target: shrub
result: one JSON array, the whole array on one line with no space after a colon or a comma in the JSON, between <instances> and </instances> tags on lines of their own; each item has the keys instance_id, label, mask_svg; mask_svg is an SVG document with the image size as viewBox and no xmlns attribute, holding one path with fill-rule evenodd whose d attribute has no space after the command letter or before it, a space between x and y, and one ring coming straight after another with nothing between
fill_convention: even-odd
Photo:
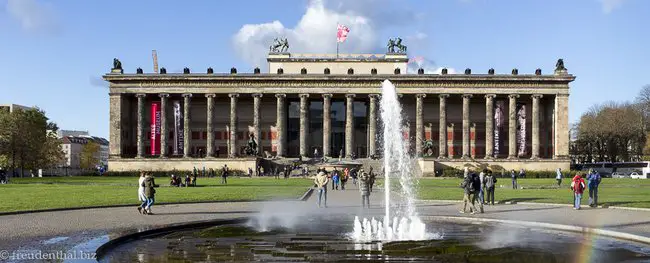
<instances>
[{"instance_id":1,"label":"shrub","mask_svg":"<svg viewBox=\"0 0 650 263\"><path fill-rule=\"evenodd\" d=\"M168 177L172 174L179 176L191 175L193 171L185 171L173 170L171 171L147 171L155 176L153 177ZM112 171L104 172L104 176L130 177L136 177L140 175L140 171L124 171L120 172ZM248 176L247 172L240 170L230 170L230 176ZM216 177L220 177L222 173L221 169L214 170ZM202 169L197 171L200 178L202 175ZM210 170L206 170L205 176L208 176Z\"/></svg>"}]
</instances>

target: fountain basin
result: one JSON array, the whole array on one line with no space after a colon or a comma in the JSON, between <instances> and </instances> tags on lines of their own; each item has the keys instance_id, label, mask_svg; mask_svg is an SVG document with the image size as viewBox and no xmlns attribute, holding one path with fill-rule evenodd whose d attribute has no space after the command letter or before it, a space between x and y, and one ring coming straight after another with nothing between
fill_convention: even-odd
<instances>
[{"instance_id":1,"label":"fountain basin","mask_svg":"<svg viewBox=\"0 0 650 263\"><path fill-rule=\"evenodd\" d=\"M353 239L349 216L329 216L325 217L303 217L288 225L279 218L273 218L265 223L253 218L247 223L226 224L217 226L186 229L124 243L109 250L100 262L134 262L219 261L267 261L271 262L286 261L300 262L366 260L384 261L401 260L431 262L580 262L642 262L650 260L650 246L643 244L602 237L587 236L575 233L496 223L457 223L438 220L426 221L429 238L417 241L396 241L392 242L372 241L357 242Z\"/></svg>"}]
</instances>

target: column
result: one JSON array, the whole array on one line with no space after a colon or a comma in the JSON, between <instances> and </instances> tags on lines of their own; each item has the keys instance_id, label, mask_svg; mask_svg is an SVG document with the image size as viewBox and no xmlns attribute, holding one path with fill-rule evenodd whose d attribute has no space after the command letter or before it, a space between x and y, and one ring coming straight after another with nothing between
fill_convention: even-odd
<instances>
[{"instance_id":1,"label":"column","mask_svg":"<svg viewBox=\"0 0 650 263\"><path fill-rule=\"evenodd\" d=\"M260 115L261 99L263 95L261 93L257 93L252 95L254 100L253 111L253 119L254 133L254 137L257 143L257 147L256 151L260 156L262 149L261 144L260 133L261 135L260 119Z\"/></svg>"},{"instance_id":2,"label":"column","mask_svg":"<svg viewBox=\"0 0 650 263\"><path fill-rule=\"evenodd\" d=\"M161 135L160 144L160 158L167 158L168 153L167 150L168 146L167 145L168 138L167 137L168 134L167 129L166 111L167 107L167 99L169 96L169 94L162 93L164 94L159 94L160 100L160 105L161 109L160 116L160 131Z\"/></svg>"},{"instance_id":3,"label":"column","mask_svg":"<svg viewBox=\"0 0 650 263\"><path fill-rule=\"evenodd\" d=\"M300 156L304 157L308 157L308 142L307 144L308 139L307 137L309 133L308 117L309 107L309 103L308 99L310 94L299 94L300 100L300 106L299 135L299 152Z\"/></svg>"},{"instance_id":4,"label":"column","mask_svg":"<svg viewBox=\"0 0 650 263\"><path fill-rule=\"evenodd\" d=\"M230 141L229 139L230 147L229 158L233 158L237 157L238 153L237 144L237 131L238 133L237 124L237 101L239 94L229 94L230 100Z\"/></svg>"},{"instance_id":5,"label":"column","mask_svg":"<svg viewBox=\"0 0 650 263\"><path fill-rule=\"evenodd\" d=\"M422 152L422 147L424 142L423 111L423 100L426 96L426 94L416 94L416 120L415 143L416 157L422 157L423 153Z\"/></svg>"},{"instance_id":6,"label":"column","mask_svg":"<svg viewBox=\"0 0 650 263\"><path fill-rule=\"evenodd\" d=\"M565 159L569 158L569 125L568 112L569 94L557 94L555 100L555 135L554 159Z\"/></svg>"},{"instance_id":7,"label":"column","mask_svg":"<svg viewBox=\"0 0 650 263\"><path fill-rule=\"evenodd\" d=\"M191 144L190 117L190 110L191 104L190 106L192 94L183 94L184 102L183 120L184 130L183 129L184 136L183 158L189 158L190 156Z\"/></svg>"},{"instance_id":8,"label":"column","mask_svg":"<svg viewBox=\"0 0 650 263\"><path fill-rule=\"evenodd\" d=\"M439 94L440 103L439 114L440 114L439 119L439 158L447 158L447 133L446 110L446 100L449 96L449 94Z\"/></svg>"},{"instance_id":9,"label":"column","mask_svg":"<svg viewBox=\"0 0 650 263\"><path fill-rule=\"evenodd\" d=\"M485 159L492 159L494 156L494 98L497 96L494 94L485 94L486 104L486 129L485 133L486 139L486 152Z\"/></svg>"},{"instance_id":10,"label":"column","mask_svg":"<svg viewBox=\"0 0 650 263\"><path fill-rule=\"evenodd\" d=\"M369 103L368 126L369 131L368 150L368 156L369 158L377 154L376 150L377 130L376 132L377 126L377 100L379 96L378 94L369 94Z\"/></svg>"},{"instance_id":11,"label":"column","mask_svg":"<svg viewBox=\"0 0 650 263\"><path fill-rule=\"evenodd\" d=\"M144 106L144 102L146 95L144 94L138 94L136 95L137 99L137 153L136 158L143 158L144 154L144 110L145 112Z\"/></svg>"},{"instance_id":12,"label":"column","mask_svg":"<svg viewBox=\"0 0 650 263\"><path fill-rule=\"evenodd\" d=\"M120 158L122 154L122 114L123 98L122 94L118 93L109 93L110 100L110 115L109 117L110 121L109 138L111 143L109 144L110 154L110 158Z\"/></svg>"},{"instance_id":13,"label":"column","mask_svg":"<svg viewBox=\"0 0 650 263\"><path fill-rule=\"evenodd\" d=\"M462 124L462 158L470 158L470 100L472 97L471 93L462 95L463 101Z\"/></svg>"},{"instance_id":14,"label":"column","mask_svg":"<svg viewBox=\"0 0 650 263\"><path fill-rule=\"evenodd\" d=\"M323 156L327 157L331 157L331 102L332 94L323 94L323 145L322 152Z\"/></svg>"},{"instance_id":15,"label":"column","mask_svg":"<svg viewBox=\"0 0 650 263\"><path fill-rule=\"evenodd\" d=\"M286 94L276 94L277 102L276 122L277 136L277 156L282 158L285 154L285 132L286 134L285 123L286 114L285 109L285 102Z\"/></svg>"},{"instance_id":16,"label":"column","mask_svg":"<svg viewBox=\"0 0 650 263\"><path fill-rule=\"evenodd\" d=\"M509 144L508 159L517 159L517 151L516 130L516 120L517 122L516 113L516 99L520 96L517 94L511 94L507 97L509 97L509 137L508 135Z\"/></svg>"},{"instance_id":17,"label":"column","mask_svg":"<svg viewBox=\"0 0 650 263\"><path fill-rule=\"evenodd\" d=\"M207 124L207 132L206 153L206 157L214 157L214 136L215 138L214 131L213 123L214 115L214 102L215 94L206 94L207 102L207 116L206 120Z\"/></svg>"},{"instance_id":18,"label":"column","mask_svg":"<svg viewBox=\"0 0 650 263\"><path fill-rule=\"evenodd\" d=\"M535 94L531 96L533 100L532 107L532 148L531 159L538 159L540 155L540 111L539 102L543 95L539 94Z\"/></svg>"},{"instance_id":19,"label":"column","mask_svg":"<svg viewBox=\"0 0 650 263\"><path fill-rule=\"evenodd\" d=\"M354 123L353 106L355 94L346 94L346 114L345 137L345 154L344 152L346 158L351 158L354 151Z\"/></svg>"}]
</instances>

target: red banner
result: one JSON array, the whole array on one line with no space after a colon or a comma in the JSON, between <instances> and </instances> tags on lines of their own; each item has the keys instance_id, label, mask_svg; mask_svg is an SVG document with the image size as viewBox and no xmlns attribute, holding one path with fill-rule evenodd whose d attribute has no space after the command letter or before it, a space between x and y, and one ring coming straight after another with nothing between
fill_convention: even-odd
<instances>
[{"instance_id":1,"label":"red banner","mask_svg":"<svg viewBox=\"0 0 650 263\"><path fill-rule=\"evenodd\" d=\"M161 139L160 130L160 115L161 111L160 106L160 102L152 102L151 107L151 130L150 134L151 150L151 155L160 155L160 137Z\"/></svg>"}]
</instances>

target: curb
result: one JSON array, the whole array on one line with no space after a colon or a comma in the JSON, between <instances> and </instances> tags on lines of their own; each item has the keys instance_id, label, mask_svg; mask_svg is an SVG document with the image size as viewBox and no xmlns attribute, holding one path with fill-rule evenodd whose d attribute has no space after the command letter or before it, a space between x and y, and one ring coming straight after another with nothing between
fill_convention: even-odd
<instances>
[{"instance_id":1,"label":"curb","mask_svg":"<svg viewBox=\"0 0 650 263\"><path fill-rule=\"evenodd\" d=\"M192 228L208 227L213 226L229 224L239 224L244 223L249 219L245 218L238 218L234 219L223 219L215 220L197 221L189 223L182 223L170 225L159 228L135 232L118 237L107 242L99 246L95 251L97 261L101 260L109 250L116 248L116 247L129 242L145 238L159 236L171 232Z\"/></svg>"},{"instance_id":2,"label":"curb","mask_svg":"<svg viewBox=\"0 0 650 263\"><path fill-rule=\"evenodd\" d=\"M308 188L306 192L299 198L298 197L298 201L305 201L309 199L313 193L314 189L310 187L311 188Z\"/></svg>"},{"instance_id":3,"label":"curb","mask_svg":"<svg viewBox=\"0 0 650 263\"><path fill-rule=\"evenodd\" d=\"M507 201L499 204L508 204L512 205L516 204L527 205L538 205L551 206L568 207L572 207L572 204L546 203L524 202L511 201ZM598 208L605 209L615 209L624 210L637 211L650 212L650 208L625 207L617 206L609 206L605 203L604 205L599 205ZM462 203L462 200L422 200L418 199L417 202L428 202L449 203ZM584 205L587 206L589 205Z\"/></svg>"},{"instance_id":4,"label":"curb","mask_svg":"<svg viewBox=\"0 0 650 263\"><path fill-rule=\"evenodd\" d=\"M533 228L541 228L564 231L573 232L589 235L592 234L608 237L647 244L650 244L650 237L621 232L577 226L565 225L548 223L521 221L484 218L463 217L453 216L426 216L425 219L433 220L440 219L448 221L455 221L482 222L513 224Z\"/></svg>"},{"instance_id":5,"label":"curb","mask_svg":"<svg viewBox=\"0 0 650 263\"><path fill-rule=\"evenodd\" d=\"M96 206L80 207L64 208L60 208L37 210L18 211L12 212L1 212L0 216L16 215L32 213L54 212L79 210L90 209L115 208L130 207L139 205L137 204L125 204L121 205L116 205ZM295 199L279 199L277 200L232 200L206 201L184 202L175 202L157 203L157 205L167 205L190 204L195 204L218 203L232 203L255 202L261 202L284 201L295 201Z\"/></svg>"}]
</instances>

